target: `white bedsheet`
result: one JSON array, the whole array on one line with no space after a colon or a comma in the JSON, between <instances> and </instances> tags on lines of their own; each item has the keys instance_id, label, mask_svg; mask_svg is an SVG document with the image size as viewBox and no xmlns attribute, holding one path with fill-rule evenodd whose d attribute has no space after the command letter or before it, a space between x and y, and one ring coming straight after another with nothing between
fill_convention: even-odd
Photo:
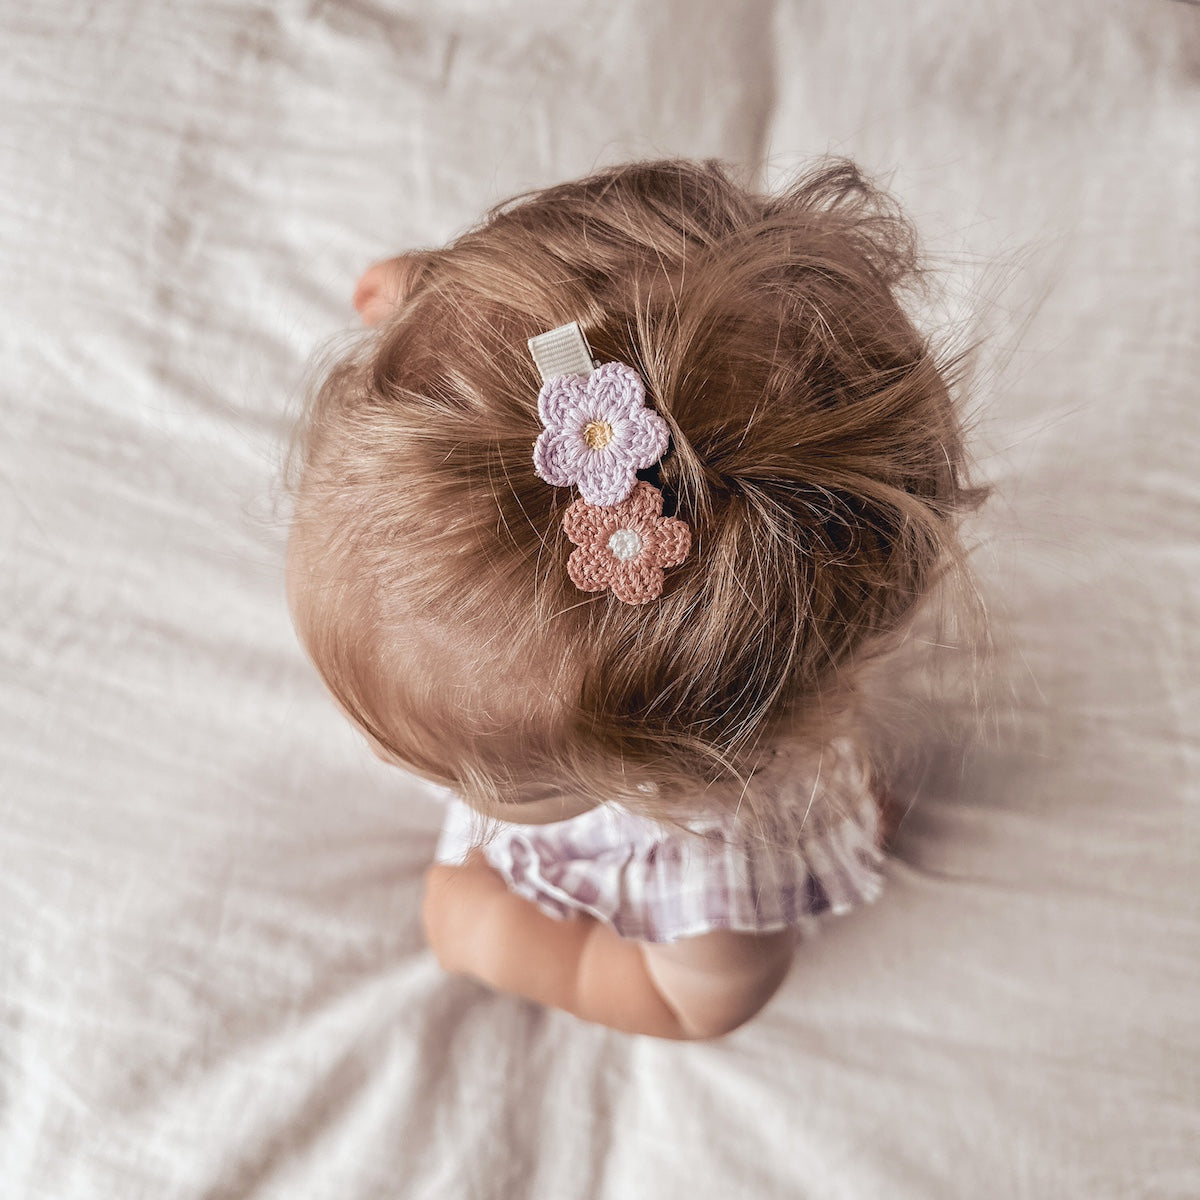
<instances>
[{"instance_id":1,"label":"white bedsheet","mask_svg":"<svg viewBox=\"0 0 1200 1200\"><path fill-rule=\"evenodd\" d=\"M1200 737L1200 352L1200 7L1176 0L873 4L864 0L354 3L7 2L0 9L0 1188L3 1200L677 1198L1195 1197L1200 1194ZM681 152L763 163L770 180L828 148L891 176L988 342L977 381L977 451L998 496L979 522L977 568L1004 642L1004 733L955 779L931 780L905 828L884 899L809 944L783 992L759 1019L719 1044L679 1045L622 1037L444 977L422 945L416 909L440 814L420 785L374 762L323 696L290 631L282 589L278 464L308 353L349 320L355 273L388 250L443 242L500 197L627 157Z\"/></svg>"}]
</instances>

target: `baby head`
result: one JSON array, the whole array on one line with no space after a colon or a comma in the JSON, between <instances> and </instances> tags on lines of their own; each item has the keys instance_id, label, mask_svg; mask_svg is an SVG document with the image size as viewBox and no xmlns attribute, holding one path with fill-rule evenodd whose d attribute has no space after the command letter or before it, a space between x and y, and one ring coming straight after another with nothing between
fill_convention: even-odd
<instances>
[{"instance_id":1,"label":"baby head","mask_svg":"<svg viewBox=\"0 0 1200 1200\"><path fill-rule=\"evenodd\" d=\"M911 229L897 209L846 161L825 162L781 195L759 195L738 185L717 165L674 161L628 165L512 200L445 249L397 258L365 276L356 301L375 332L330 369L315 389L297 441L296 507L288 564L292 610L306 648L338 703L383 756L456 790L481 811L514 821L557 819L609 800L660 816L702 809L721 781L743 777L764 745L785 734L821 744L840 726L858 663L900 631L940 573L961 560L956 524L974 495L964 486L961 423L944 370L901 304L919 272ZM643 604L575 586L565 566L574 547L562 525L576 492L547 484L533 468L541 381L527 341L570 321L580 324L597 359L633 367L671 439L661 460L639 474L663 496L664 514L690 527L688 556L665 572L661 594Z\"/></svg>"}]
</instances>

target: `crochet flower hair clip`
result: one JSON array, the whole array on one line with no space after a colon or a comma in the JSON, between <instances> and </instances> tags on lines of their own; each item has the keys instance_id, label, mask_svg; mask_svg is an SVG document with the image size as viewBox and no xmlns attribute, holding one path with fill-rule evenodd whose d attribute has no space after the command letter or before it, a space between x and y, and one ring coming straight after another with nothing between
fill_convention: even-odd
<instances>
[{"instance_id":1,"label":"crochet flower hair clip","mask_svg":"<svg viewBox=\"0 0 1200 1200\"><path fill-rule=\"evenodd\" d=\"M576 547L566 564L570 578L583 591L611 590L619 601L639 606L661 595L664 569L683 563L690 549L691 533L684 520L662 517L663 496L651 483L637 480L637 472L659 462L668 447L669 431L665 421L645 404L645 386L639 373L625 364L611 361L594 368L590 350L577 322L531 339L529 347L543 379L537 406L544 428L535 445L533 459L536 475L554 486L578 486L582 498L567 508L562 527Z\"/></svg>"}]
</instances>

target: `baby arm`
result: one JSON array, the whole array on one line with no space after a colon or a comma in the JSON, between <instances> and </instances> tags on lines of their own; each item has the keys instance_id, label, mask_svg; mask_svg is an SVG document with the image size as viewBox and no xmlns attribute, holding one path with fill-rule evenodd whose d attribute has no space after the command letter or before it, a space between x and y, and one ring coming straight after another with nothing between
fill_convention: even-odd
<instances>
[{"instance_id":1,"label":"baby arm","mask_svg":"<svg viewBox=\"0 0 1200 1200\"><path fill-rule=\"evenodd\" d=\"M619 937L608 926L584 916L567 921L555 920L511 892L477 851L460 867L437 865L429 873L423 914L429 942L444 969L474 977L498 990L509 992L621 1031L675 1039L713 1038L728 1033L753 1016L776 991L790 967L794 937L792 931L763 935L715 932L666 944L641 943Z\"/></svg>"}]
</instances>

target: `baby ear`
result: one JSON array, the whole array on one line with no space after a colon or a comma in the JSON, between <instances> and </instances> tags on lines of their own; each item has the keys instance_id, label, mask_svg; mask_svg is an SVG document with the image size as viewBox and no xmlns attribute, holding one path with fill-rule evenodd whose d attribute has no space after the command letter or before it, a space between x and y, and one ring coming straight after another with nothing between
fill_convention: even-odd
<instances>
[{"instance_id":1,"label":"baby ear","mask_svg":"<svg viewBox=\"0 0 1200 1200\"><path fill-rule=\"evenodd\" d=\"M382 323L407 296L415 283L425 257L417 254L408 254L373 264L359 279L354 296L353 303L365 325L373 327Z\"/></svg>"}]
</instances>

